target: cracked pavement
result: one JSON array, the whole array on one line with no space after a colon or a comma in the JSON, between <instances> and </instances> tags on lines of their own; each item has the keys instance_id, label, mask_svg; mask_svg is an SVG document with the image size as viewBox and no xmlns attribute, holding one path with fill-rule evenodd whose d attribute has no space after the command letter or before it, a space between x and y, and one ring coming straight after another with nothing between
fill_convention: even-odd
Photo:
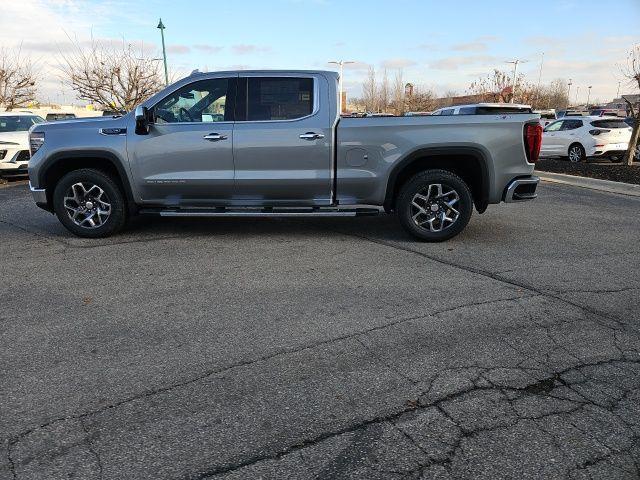
<instances>
[{"instance_id":1,"label":"cracked pavement","mask_svg":"<svg viewBox=\"0 0 640 480\"><path fill-rule=\"evenodd\" d=\"M0 431L4 453L0 458L0 479L250 479L351 478L374 479L609 479L640 478L640 199L544 183L534 203L491 206L486 215L474 215L465 233L444 244L420 244L404 235L394 217L345 219L197 220L136 219L128 231L110 239L88 240L71 237L52 216L34 207L25 184L0 188L0 295Z\"/></svg>"}]
</instances>

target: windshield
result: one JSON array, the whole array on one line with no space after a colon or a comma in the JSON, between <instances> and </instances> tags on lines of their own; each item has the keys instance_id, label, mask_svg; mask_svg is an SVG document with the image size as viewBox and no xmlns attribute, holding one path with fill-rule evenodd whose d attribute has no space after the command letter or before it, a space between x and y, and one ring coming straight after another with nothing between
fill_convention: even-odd
<instances>
[{"instance_id":1,"label":"windshield","mask_svg":"<svg viewBox=\"0 0 640 480\"><path fill-rule=\"evenodd\" d=\"M11 132L26 131L35 124L44 122L44 119L35 115L10 115L8 116L0 116L0 133Z\"/></svg>"}]
</instances>

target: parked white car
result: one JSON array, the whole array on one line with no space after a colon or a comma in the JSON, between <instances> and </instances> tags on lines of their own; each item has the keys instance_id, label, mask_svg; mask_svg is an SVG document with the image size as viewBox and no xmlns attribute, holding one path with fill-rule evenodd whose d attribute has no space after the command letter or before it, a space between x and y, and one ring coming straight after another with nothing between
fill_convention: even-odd
<instances>
[{"instance_id":1,"label":"parked white car","mask_svg":"<svg viewBox=\"0 0 640 480\"><path fill-rule=\"evenodd\" d=\"M544 128L540 157L568 157L571 162L580 162L587 157L606 157L618 162L626 152L631 136L632 129L623 119L615 117L583 116L585 117L565 117L550 124Z\"/></svg>"},{"instance_id":2,"label":"parked white car","mask_svg":"<svg viewBox=\"0 0 640 480\"><path fill-rule=\"evenodd\" d=\"M17 112L0 112L0 175L6 175L27 174L28 162L30 157L28 131L31 126L35 124L44 122L44 119L31 113Z\"/></svg>"}]
</instances>

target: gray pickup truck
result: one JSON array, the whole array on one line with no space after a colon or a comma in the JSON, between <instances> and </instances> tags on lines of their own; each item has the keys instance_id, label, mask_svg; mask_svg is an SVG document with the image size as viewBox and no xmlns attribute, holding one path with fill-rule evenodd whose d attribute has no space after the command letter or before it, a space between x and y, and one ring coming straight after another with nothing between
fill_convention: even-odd
<instances>
[{"instance_id":1,"label":"gray pickup truck","mask_svg":"<svg viewBox=\"0 0 640 480\"><path fill-rule=\"evenodd\" d=\"M531 175L539 153L542 134L537 115L502 109L494 114L437 116L341 118L336 73L324 71L241 71L235 72L196 73L164 89L124 116L39 124L30 131L29 185L38 206L57 215L61 223L74 234L85 237L105 237L122 229L131 215L152 214L163 216L349 216L395 212L404 228L412 235L426 241L445 241L462 231L469 221L474 207L481 214L489 204L535 199L538 179Z\"/></svg>"}]
</instances>

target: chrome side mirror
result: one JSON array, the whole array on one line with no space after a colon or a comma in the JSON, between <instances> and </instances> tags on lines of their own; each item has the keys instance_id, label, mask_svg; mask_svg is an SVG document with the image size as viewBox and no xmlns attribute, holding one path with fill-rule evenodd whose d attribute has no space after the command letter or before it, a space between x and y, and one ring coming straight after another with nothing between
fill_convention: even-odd
<instances>
[{"instance_id":1,"label":"chrome side mirror","mask_svg":"<svg viewBox=\"0 0 640 480\"><path fill-rule=\"evenodd\" d=\"M135 117L136 125L135 133L139 135L145 135L149 133L149 111L147 107L141 106L137 106L134 113Z\"/></svg>"}]
</instances>

